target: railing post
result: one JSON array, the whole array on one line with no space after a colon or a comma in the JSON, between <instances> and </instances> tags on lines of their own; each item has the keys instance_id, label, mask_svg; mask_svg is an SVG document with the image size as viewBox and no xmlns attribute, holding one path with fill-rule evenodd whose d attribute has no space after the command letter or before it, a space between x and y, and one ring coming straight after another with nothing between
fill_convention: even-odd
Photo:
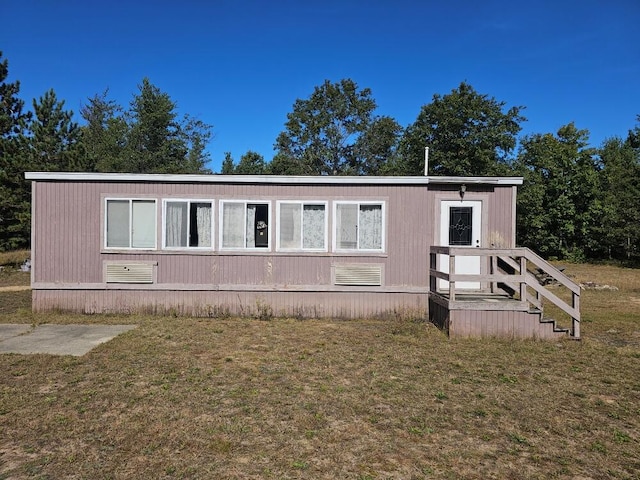
<instances>
[{"instance_id":1,"label":"railing post","mask_svg":"<svg viewBox=\"0 0 640 480\"><path fill-rule=\"evenodd\" d=\"M577 318L572 318L572 337L579 339L580 337L580 320L576 319ZM580 298L579 294L573 293L572 296L572 304L573 308L579 312L580 306Z\"/></svg>"},{"instance_id":2,"label":"railing post","mask_svg":"<svg viewBox=\"0 0 640 480\"><path fill-rule=\"evenodd\" d=\"M431 292L437 292L437 281L438 283L437 277L432 274L432 271L439 271L437 263L437 254L430 252L430 259L429 282L429 287Z\"/></svg>"},{"instance_id":3,"label":"railing post","mask_svg":"<svg viewBox=\"0 0 640 480\"><path fill-rule=\"evenodd\" d=\"M494 275L499 272L498 271L498 259L499 258L494 255L489 255L489 275ZM497 282L491 281L489 284L491 285L490 289L491 293L496 293L497 289L498 291L498 286Z\"/></svg>"},{"instance_id":4,"label":"railing post","mask_svg":"<svg viewBox=\"0 0 640 480\"><path fill-rule=\"evenodd\" d=\"M526 265L526 259L523 255L520 258L520 274L521 278L520 285L520 301L523 302L527 301L527 293L526 274L525 276L527 266Z\"/></svg>"},{"instance_id":5,"label":"railing post","mask_svg":"<svg viewBox=\"0 0 640 480\"><path fill-rule=\"evenodd\" d=\"M455 273L455 256L450 254L452 253L450 252L449 259L449 273L450 277L449 282L449 293L450 301L454 301L455 299L455 281L452 281L451 278Z\"/></svg>"}]
</instances>

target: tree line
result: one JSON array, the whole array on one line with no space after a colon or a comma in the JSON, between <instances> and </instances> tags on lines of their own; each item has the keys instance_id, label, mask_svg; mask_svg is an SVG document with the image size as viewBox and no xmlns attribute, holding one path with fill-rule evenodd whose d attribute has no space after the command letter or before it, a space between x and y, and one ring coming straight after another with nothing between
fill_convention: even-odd
<instances>
[{"instance_id":1,"label":"tree line","mask_svg":"<svg viewBox=\"0 0 640 480\"><path fill-rule=\"evenodd\" d=\"M273 158L266 162L263 156L249 149L237 162L226 152L220 174L324 175L424 175L424 147L430 147L429 174L460 176L521 176L525 179L518 196L517 243L535 249L546 257L575 260L612 259L638 263L640 253L640 124L620 136L607 139L598 149L589 145L589 132L570 123L553 132L520 136L524 106L510 106L478 91L465 81L446 95L436 94L420 109L415 122L403 128L394 118L377 114L377 105L369 88L360 88L352 79L344 79L337 82L325 81L306 99L296 99L281 132L275 140ZM8 82L8 61L0 56L0 251L29 246L30 212L30 187L24 179L24 171L67 171L157 173L210 173L207 146L212 137L212 127L189 115L179 116L174 101L145 78L126 109L109 99L107 90L88 99L79 112L84 124L79 125L52 89L32 103L32 110L26 110L19 96L19 81Z\"/></svg>"}]
</instances>

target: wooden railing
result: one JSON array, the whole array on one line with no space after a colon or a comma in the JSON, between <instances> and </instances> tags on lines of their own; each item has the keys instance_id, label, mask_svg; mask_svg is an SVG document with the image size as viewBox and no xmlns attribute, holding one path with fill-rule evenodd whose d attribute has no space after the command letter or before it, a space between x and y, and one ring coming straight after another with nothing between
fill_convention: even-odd
<instances>
[{"instance_id":1,"label":"wooden railing","mask_svg":"<svg viewBox=\"0 0 640 480\"><path fill-rule=\"evenodd\" d=\"M450 302L456 301L456 294L469 293L469 290L456 288L456 282L479 282L480 286L479 293L503 293L528 304L542 311L543 305L541 297L545 298L572 318L571 334L575 339L580 338L580 287L558 269L528 248L518 248L506 249L432 246L430 253L430 290L435 293L443 291L438 286L438 279L447 281L448 285L443 293L447 293ZM460 274L455 271L456 257L469 256L480 257L481 274ZM551 279L571 292L571 301L567 302L546 288L540 283L540 278ZM440 260L446 258L449 272L443 271Z\"/></svg>"}]
</instances>

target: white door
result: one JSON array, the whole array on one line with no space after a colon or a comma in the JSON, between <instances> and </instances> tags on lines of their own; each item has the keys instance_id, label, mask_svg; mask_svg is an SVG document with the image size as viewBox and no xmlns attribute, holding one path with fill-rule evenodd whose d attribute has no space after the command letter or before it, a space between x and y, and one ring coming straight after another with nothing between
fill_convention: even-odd
<instances>
[{"instance_id":1,"label":"white door","mask_svg":"<svg viewBox=\"0 0 640 480\"><path fill-rule=\"evenodd\" d=\"M482 214L481 209L482 201L441 201L440 246L466 247L471 248L481 247L481 226ZM455 256L455 274L480 274L480 256ZM480 290L480 282L456 282L456 289ZM440 254L440 270L449 273L449 256ZM448 282L444 280L439 280L439 289L448 289Z\"/></svg>"}]
</instances>

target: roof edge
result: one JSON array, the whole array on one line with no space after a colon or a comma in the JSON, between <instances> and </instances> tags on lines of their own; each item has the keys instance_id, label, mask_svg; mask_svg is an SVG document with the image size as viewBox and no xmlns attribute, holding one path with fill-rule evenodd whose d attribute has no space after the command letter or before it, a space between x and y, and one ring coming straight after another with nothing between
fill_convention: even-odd
<instances>
[{"instance_id":1,"label":"roof edge","mask_svg":"<svg viewBox=\"0 0 640 480\"><path fill-rule=\"evenodd\" d=\"M127 173L94 173L72 172L25 172L25 179L35 181L99 182L166 183L214 183L259 184L339 184L356 185L360 184L425 185L430 183L437 184L462 184L517 185L522 184L522 177L464 177L442 176L291 176L269 175L233 175L203 174L149 174Z\"/></svg>"}]
</instances>

